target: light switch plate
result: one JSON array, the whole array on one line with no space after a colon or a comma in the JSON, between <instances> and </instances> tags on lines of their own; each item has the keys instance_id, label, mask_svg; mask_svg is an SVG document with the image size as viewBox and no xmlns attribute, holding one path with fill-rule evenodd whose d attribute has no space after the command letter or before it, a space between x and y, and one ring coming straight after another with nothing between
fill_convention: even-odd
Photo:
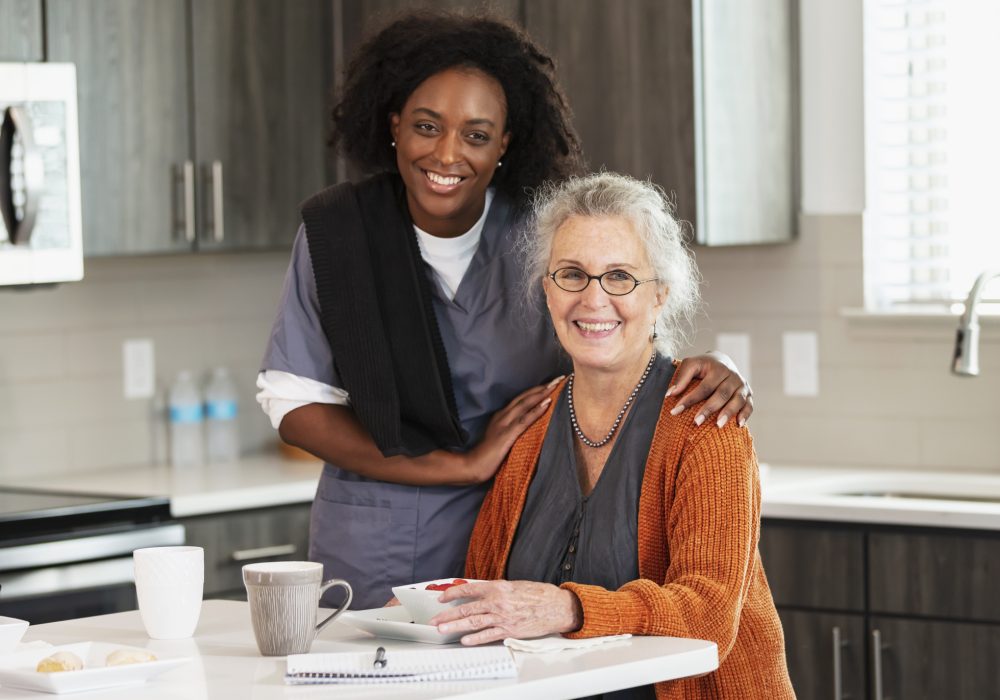
<instances>
[{"instance_id":1,"label":"light switch plate","mask_svg":"<svg viewBox=\"0 0 1000 700\"><path fill-rule=\"evenodd\" d=\"M818 336L816 332L784 332L782 337L783 345L783 363L784 395L798 397L814 397L819 395L818 358Z\"/></svg>"},{"instance_id":2,"label":"light switch plate","mask_svg":"<svg viewBox=\"0 0 1000 700\"><path fill-rule=\"evenodd\" d=\"M150 398L154 396L155 390L155 362L153 341L149 339L128 339L123 342L123 385L125 398L130 399Z\"/></svg>"},{"instance_id":3,"label":"light switch plate","mask_svg":"<svg viewBox=\"0 0 1000 700\"><path fill-rule=\"evenodd\" d=\"M751 383L751 343L749 333L719 333L716 337L715 350L726 354L731 358L748 384Z\"/></svg>"}]
</instances>

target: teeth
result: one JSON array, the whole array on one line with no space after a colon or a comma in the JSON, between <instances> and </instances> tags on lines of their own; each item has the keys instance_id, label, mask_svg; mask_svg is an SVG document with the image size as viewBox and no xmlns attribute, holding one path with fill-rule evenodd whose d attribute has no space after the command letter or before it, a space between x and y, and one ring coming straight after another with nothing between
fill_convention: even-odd
<instances>
[{"instance_id":1,"label":"teeth","mask_svg":"<svg viewBox=\"0 0 1000 700\"><path fill-rule=\"evenodd\" d=\"M619 324L616 322L590 323L579 321L577 321L577 325L583 330L589 332L599 332L608 331L613 329Z\"/></svg>"},{"instance_id":2,"label":"teeth","mask_svg":"<svg viewBox=\"0 0 1000 700\"><path fill-rule=\"evenodd\" d=\"M428 178L434 183L442 185L454 185L459 183L463 178L457 176L445 177L429 171L425 171Z\"/></svg>"}]
</instances>

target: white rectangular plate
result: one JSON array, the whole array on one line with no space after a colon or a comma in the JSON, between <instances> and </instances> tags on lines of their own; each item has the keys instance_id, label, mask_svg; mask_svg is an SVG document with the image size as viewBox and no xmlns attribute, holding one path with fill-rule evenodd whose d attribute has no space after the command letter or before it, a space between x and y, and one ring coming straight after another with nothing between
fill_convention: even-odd
<instances>
[{"instance_id":1,"label":"white rectangular plate","mask_svg":"<svg viewBox=\"0 0 1000 700\"><path fill-rule=\"evenodd\" d=\"M149 651L140 648L100 642L82 642L74 644L47 647L0 657L0 686L60 694L101 689L124 685L143 683L152 677L189 661L190 657L160 658L156 661L105 667L105 660L110 653L119 649ZM40 660L59 651L69 651L80 657L84 663L83 670L49 673L40 673L35 670Z\"/></svg>"},{"instance_id":2,"label":"white rectangular plate","mask_svg":"<svg viewBox=\"0 0 1000 700\"><path fill-rule=\"evenodd\" d=\"M435 644L448 644L458 641L465 633L440 634L434 626L413 623L411 616L402 605L365 610L349 611L342 614L338 621L371 633L378 637Z\"/></svg>"}]
</instances>

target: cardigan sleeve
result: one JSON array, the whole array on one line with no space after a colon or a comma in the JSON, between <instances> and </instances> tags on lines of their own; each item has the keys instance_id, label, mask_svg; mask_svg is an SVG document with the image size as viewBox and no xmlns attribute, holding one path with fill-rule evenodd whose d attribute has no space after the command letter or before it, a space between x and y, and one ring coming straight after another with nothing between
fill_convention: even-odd
<instances>
[{"instance_id":1,"label":"cardigan sleeve","mask_svg":"<svg viewBox=\"0 0 1000 700\"><path fill-rule=\"evenodd\" d=\"M614 592L596 586L567 583L562 586L577 594L584 612L583 628L566 636L585 637L624 633L700 638L716 642L722 660L735 642L741 610L755 572L759 533L760 493L757 467L748 430L730 424L720 430L713 425L694 434L681 460L673 494L664 494L664 511L660 522L639 521L639 538L644 537L644 527L666 526L669 563L663 585L648 579L633 580Z\"/></svg>"}]
</instances>

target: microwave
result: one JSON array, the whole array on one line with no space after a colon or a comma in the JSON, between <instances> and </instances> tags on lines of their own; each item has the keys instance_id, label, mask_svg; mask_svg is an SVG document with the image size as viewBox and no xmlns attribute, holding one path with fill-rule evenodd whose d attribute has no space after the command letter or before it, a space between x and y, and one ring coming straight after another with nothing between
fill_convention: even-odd
<instances>
[{"instance_id":1,"label":"microwave","mask_svg":"<svg viewBox=\"0 0 1000 700\"><path fill-rule=\"evenodd\" d=\"M83 278L83 256L76 76L75 65L54 63L0 63L0 251L0 285L26 286L79 280Z\"/></svg>"}]
</instances>

